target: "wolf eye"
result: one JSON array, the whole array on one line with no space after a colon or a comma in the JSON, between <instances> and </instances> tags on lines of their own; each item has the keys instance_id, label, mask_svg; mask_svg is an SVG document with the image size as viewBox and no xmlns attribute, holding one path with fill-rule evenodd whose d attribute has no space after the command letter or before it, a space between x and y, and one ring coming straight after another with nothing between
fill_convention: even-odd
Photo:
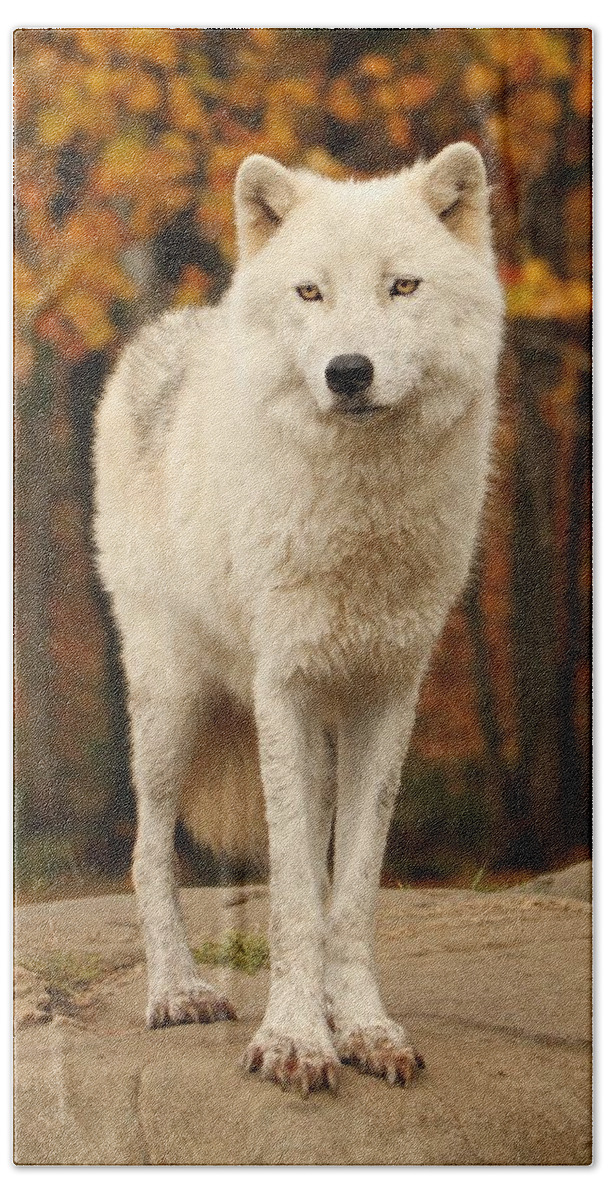
<instances>
[{"instance_id":1,"label":"wolf eye","mask_svg":"<svg viewBox=\"0 0 608 1200\"><path fill-rule=\"evenodd\" d=\"M390 296L405 296L413 294L419 286L421 280L412 278L399 278L394 281L390 291Z\"/></svg>"},{"instance_id":2,"label":"wolf eye","mask_svg":"<svg viewBox=\"0 0 608 1200\"><path fill-rule=\"evenodd\" d=\"M305 284L297 287L296 290L299 296L306 301L321 301L323 297L321 292L317 285L310 283L312 284Z\"/></svg>"}]
</instances>

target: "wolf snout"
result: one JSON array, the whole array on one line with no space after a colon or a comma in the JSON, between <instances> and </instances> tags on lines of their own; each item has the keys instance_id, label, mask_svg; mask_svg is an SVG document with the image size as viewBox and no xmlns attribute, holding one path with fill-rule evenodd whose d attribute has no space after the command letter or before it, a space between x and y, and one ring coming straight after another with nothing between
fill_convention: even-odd
<instances>
[{"instance_id":1,"label":"wolf snout","mask_svg":"<svg viewBox=\"0 0 608 1200\"><path fill-rule=\"evenodd\" d=\"M374 373L373 365L370 359L363 355L358 354L338 355L331 359L326 368L325 373L327 385L334 394L341 396L352 396L363 391L369 387L372 381Z\"/></svg>"}]
</instances>

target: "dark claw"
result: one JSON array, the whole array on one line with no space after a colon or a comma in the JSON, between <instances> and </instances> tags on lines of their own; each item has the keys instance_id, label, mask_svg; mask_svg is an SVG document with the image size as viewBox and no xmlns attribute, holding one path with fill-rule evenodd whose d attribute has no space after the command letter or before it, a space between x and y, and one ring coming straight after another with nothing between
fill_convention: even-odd
<instances>
[{"instance_id":1,"label":"dark claw","mask_svg":"<svg viewBox=\"0 0 608 1200\"><path fill-rule=\"evenodd\" d=\"M198 997L185 995L167 1003L160 1002L155 1007L148 1022L149 1027L153 1029L164 1028L174 1025L199 1023L208 1024L218 1020L236 1020L235 1010L226 998L222 997L215 999L204 996Z\"/></svg>"},{"instance_id":2,"label":"dark claw","mask_svg":"<svg viewBox=\"0 0 608 1200\"><path fill-rule=\"evenodd\" d=\"M315 1057L311 1062L300 1058L295 1044L286 1040L280 1048L272 1049L265 1064L266 1049L258 1045L251 1047L242 1059L244 1068L250 1072L261 1070L262 1078L277 1083L285 1091L292 1085L298 1090L303 1098L307 1098L311 1092L326 1088L332 1094L336 1094L338 1083L338 1064Z\"/></svg>"},{"instance_id":3,"label":"dark claw","mask_svg":"<svg viewBox=\"0 0 608 1200\"><path fill-rule=\"evenodd\" d=\"M232 1021L237 1019L236 1012L231 1003L227 1000L223 998L214 1005L214 1015L216 1020L221 1021Z\"/></svg>"},{"instance_id":4,"label":"dark claw","mask_svg":"<svg viewBox=\"0 0 608 1200\"><path fill-rule=\"evenodd\" d=\"M248 1057L246 1057L245 1062L246 1067L249 1072L254 1072L260 1069L263 1059L263 1051L258 1047L252 1051Z\"/></svg>"}]
</instances>

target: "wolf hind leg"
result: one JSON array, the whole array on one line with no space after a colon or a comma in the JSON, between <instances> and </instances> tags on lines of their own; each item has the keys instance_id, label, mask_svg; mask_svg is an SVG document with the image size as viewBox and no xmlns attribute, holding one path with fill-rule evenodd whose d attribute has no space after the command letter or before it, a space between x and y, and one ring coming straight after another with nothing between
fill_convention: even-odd
<instances>
[{"instance_id":1,"label":"wolf hind leg","mask_svg":"<svg viewBox=\"0 0 608 1200\"><path fill-rule=\"evenodd\" d=\"M133 776L137 798L138 826L133 866L133 877L145 944L148 975L147 1025L152 1028L173 1024L233 1019L235 1015L230 1003L199 976L189 948L174 875L174 833L180 795L192 753L200 708L200 684L180 658L178 647L166 642L155 628L153 636L146 636L144 623L139 619L132 640L123 628L123 652L129 685Z\"/></svg>"}]
</instances>

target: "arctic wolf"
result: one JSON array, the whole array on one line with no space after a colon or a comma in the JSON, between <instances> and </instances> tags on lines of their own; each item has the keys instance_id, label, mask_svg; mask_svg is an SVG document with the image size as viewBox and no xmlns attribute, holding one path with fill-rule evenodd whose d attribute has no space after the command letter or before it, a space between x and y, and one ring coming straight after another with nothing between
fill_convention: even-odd
<instances>
[{"instance_id":1,"label":"arctic wolf","mask_svg":"<svg viewBox=\"0 0 608 1200\"><path fill-rule=\"evenodd\" d=\"M404 1084L422 1064L408 1033L385 1012L376 981L373 957L374 908L386 836L414 718L418 689L448 611L464 585L474 547L488 470L503 306L493 259L485 168L475 147L460 142L392 177L337 183L257 155L243 161L234 189L239 255L232 286L217 307L170 313L142 332L123 355L100 403L96 439L96 537L102 578L113 599L129 691L133 774L139 806L134 879L148 953L148 1026L233 1018L232 1006L200 977L190 954L176 896L172 862L175 821L180 812L201 842L236 855L264 853L263 790L270 866L270 989L266 1014L245 1055L245 1067L283 1084L335 1089L340 1061ZM334 829L331 889L327 852Z\"/></svg>"}]
</instances>

